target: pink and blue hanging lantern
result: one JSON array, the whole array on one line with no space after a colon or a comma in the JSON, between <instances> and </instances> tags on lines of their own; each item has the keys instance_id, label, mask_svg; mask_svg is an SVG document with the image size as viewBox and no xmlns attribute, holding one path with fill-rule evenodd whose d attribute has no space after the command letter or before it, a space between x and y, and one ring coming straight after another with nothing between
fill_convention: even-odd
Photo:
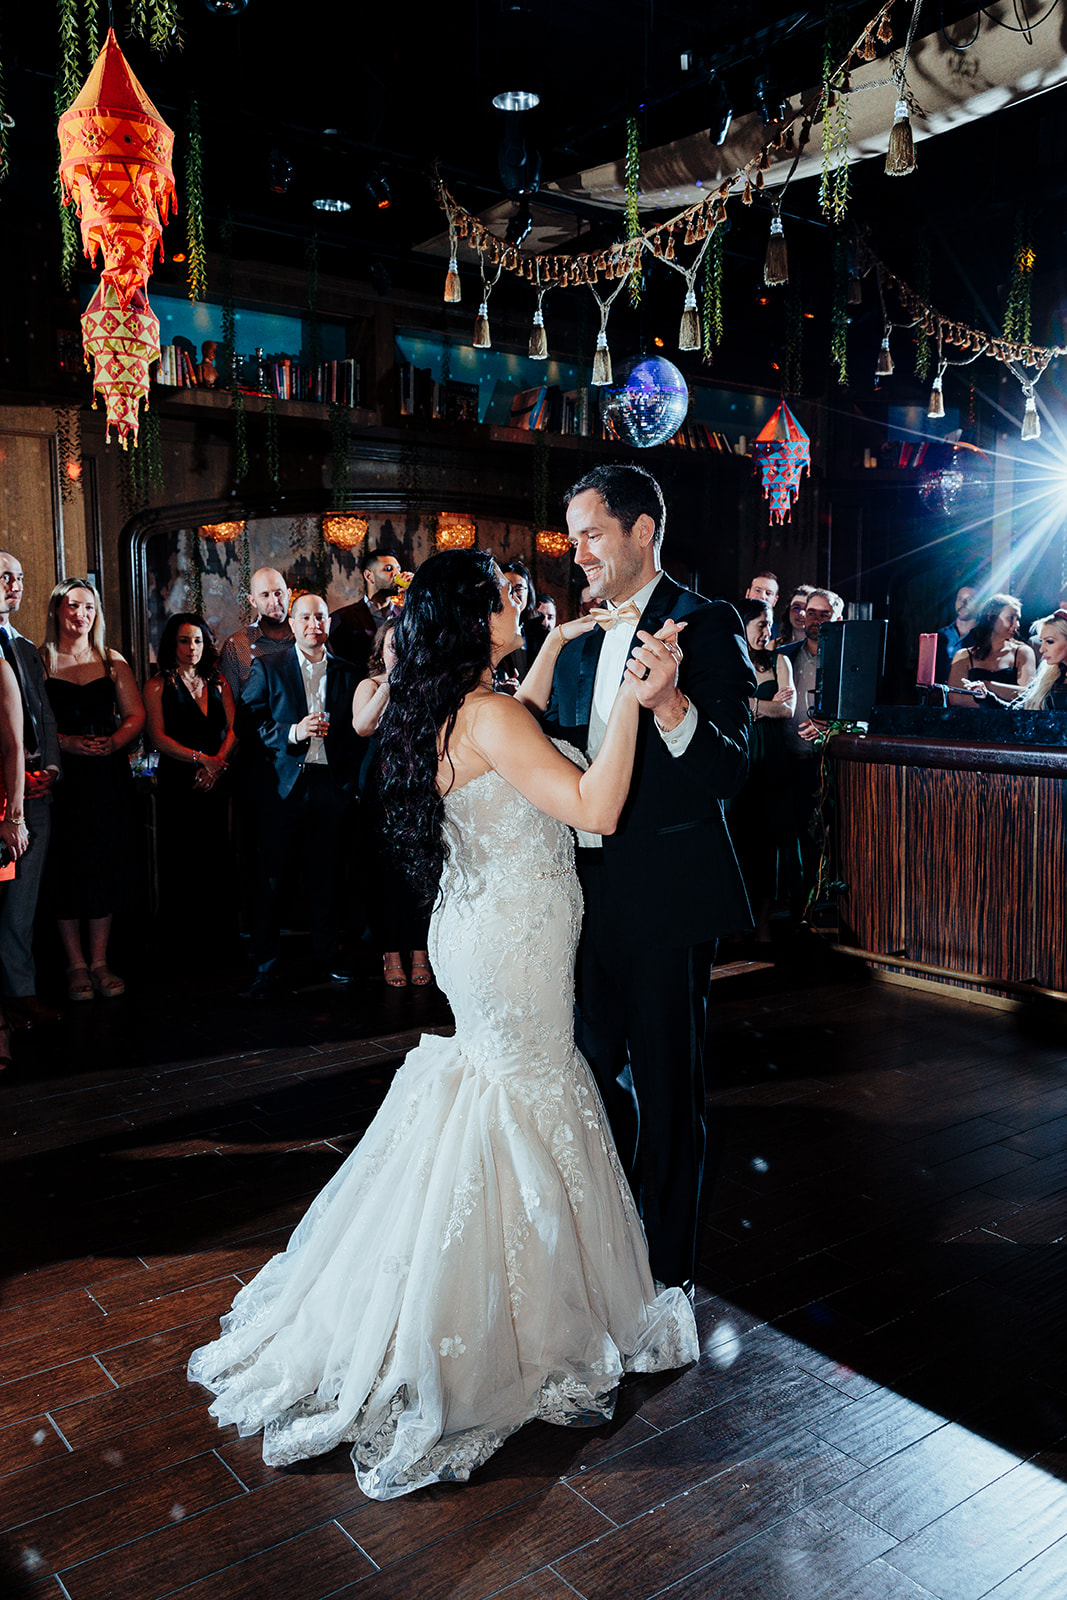
<instances>
[{"instance_id":1,"label":"pink and blue hanging lantern","mask_svg":"<svg viewBox=\"0 0 1067 1600\"><path fill-rule=\"evenodd\" d=\"M752 447L755 460L755 471L759 473L763 495L769 502L769 522L781 524L791 518L791 510L797 496L801 475L810 469L810 439L783 400L777 407L767 424L753 441Z\"/></svg>"}]
</instances>

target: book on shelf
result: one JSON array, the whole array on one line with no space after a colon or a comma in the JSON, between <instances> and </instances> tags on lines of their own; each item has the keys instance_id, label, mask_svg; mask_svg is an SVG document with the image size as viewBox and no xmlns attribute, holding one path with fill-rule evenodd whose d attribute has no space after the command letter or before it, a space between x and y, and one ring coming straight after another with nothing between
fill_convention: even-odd
<instances>
[{"instance_id":1,"label":"book on shelf","mask_svg":"<svg viewBox=\"0 0 1067 1600\"><path fill-rule=\"evenodd\" d=\"M359 363L353 359L324 361L312 366L287 356L264 357L258 352L255 358L238 357L238 387L245 393L271 395L280 400L309 400L324 404L338 403L353 409L361 403ZM181 343L162 345L154 381L162 385L182 388L200 386L198 368L188 349Z\"/></svg>"},{"instance_id":2,"label":"book on shelf","mask_svg":"<svg viewBox=\"0 0 1067 1600\"><path fill-rule=\"evenodd\" d=\"M547 400L547 389L544 384L534 388L518 392L513 396L511 404L510 427L534 432L543 427Z\"/></svg>"}]
</instances>

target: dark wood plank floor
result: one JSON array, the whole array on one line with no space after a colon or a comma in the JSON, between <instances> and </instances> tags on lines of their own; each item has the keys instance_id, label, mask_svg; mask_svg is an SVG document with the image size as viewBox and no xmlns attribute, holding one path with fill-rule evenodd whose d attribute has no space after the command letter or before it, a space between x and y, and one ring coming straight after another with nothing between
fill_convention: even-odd
<instances>
[{"instance_id":1,"label":"dark wood plank floor","mask_svg":"<svg viewBox=\"0 0 1067 1600\"><path fill-rule=\"evenodd\" d=\"M361 1497L343 1452L283 1473L264 1468L256 1442L215 1427L183 1371L190 1348L210 1337L237 1289L275 1250L370 1118L396 1063L422 1026L448 1026L440 996L386 993L368 980L349 991L314 990L265 1008L235 1002L222 989L191 992L139 986L121 1003L96 1002L65 1022L18 1036L16 1065L2 1076L6 1281L0 1305L0 1590L41 1600L253 1600L325 1600L325 1596L629 1600L664 1594L675 1600L1064 1600L1067 1595L1067 1383L1063 1275L1067 1244L1067 1029L1012 1013L866 981L845 969L800 965L716 985L717 1063L710 1108L720 1171L706 1205L699 1279L700 1364L677 1376L625 1383L613 1425L585 1432L527 1427L467 1486L440 1487L382 1506Z\"/></svg>"}]
</instances>

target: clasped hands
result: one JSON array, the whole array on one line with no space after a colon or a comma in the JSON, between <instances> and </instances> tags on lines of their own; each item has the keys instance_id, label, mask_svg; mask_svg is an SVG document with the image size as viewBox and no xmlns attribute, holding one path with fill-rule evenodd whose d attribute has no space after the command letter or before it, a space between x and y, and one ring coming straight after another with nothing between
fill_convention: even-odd
<instances>
[{"instance_id":1,"label":"clasped hands","mask_svg":"<svg viewBox=\"0 0 1067 1600\"><path fill-rule=\"evenodd\" d=\"M677 640L687 624L669 619L654 634L641 629L637 629L634 645L626 665L623 681L641 706L662 716L666 721L673 709L677 714L673 721L680 721L685 711L685 702L678 685L678 670L683 655ZM560 632L565 643L591 631L601 619L595 611L560 625Z\"/></svg>"}]
</instances>

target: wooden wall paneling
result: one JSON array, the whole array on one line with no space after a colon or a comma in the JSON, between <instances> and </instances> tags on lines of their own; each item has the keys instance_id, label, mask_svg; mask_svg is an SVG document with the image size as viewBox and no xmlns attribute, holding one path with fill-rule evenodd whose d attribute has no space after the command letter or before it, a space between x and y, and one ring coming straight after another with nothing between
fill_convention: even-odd
<instances>
[{"instance_id":1,"label":"wooden wall paneling","mask_svg":"<svg viewBox=\"0 0 1067 1600\"><path fill-rule=\"evenodd\" d=\"M959 971L1025 982L1033 977L1032 902L1035 779L1004 774L917 768L908 773L908 837L905 861L905 942L908 957Z\"/></svg>"},{"instance_id":2,"label":"wooden wall paneling","mask_svg":"<svg viewBox=\"0 0 1067 1600\"><path fill-rule=\"evenodd\" d=\"M1067 786L1062 779L1037 778L1036 783L1033 864L1034 973L1040 985L1067 992Z\"/></svg>"},{"instance_id":3,"label":"wooden wall paneling","mask_svg":"<svg viewBox=\"0 0 1067 1600\"><path fill-rule=\"evenodd\" d=\"M21 561L25 576L25 595L16 621L20 632L37 642L43 639L47 602L58 575L64 569L63 508L58 476L58 445L55 433L0 426L0 543Z\"/></svg>"},{"instance_id":4,"label":"wooden wall paneling","mask_svg":"<svg viewBox=\"0 0 1067 1600\"><path fill-rule=\"evenodd\" d=\"M884 954L900 953L904 947L904 864L906 845L906 819L905 800L909 774L905 768L842 761L837 768L838 798L838 829L841 876L850 889L841 899L842 942Z\"/></svg>"}]
</instances>

